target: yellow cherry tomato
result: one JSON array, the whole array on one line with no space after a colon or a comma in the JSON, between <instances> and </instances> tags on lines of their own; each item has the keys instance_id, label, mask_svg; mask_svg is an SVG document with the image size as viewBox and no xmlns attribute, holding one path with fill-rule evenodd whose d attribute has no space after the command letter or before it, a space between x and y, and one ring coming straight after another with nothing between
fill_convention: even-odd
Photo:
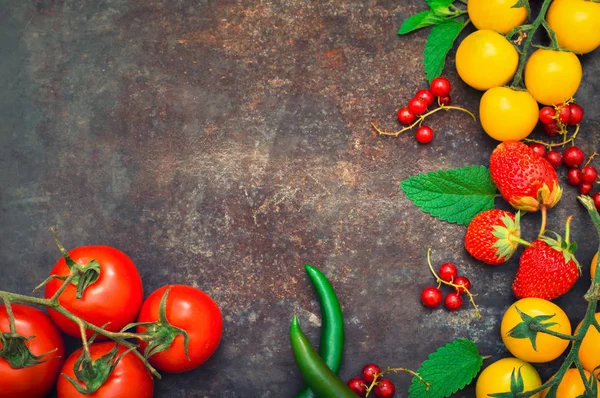
<instances>
[{"instance_id":1,"label":"yellow cherry tomato","mask_svg":"<svg viewBox=\"0 0 600 398\"><path fill-rule=\"evenodd\" d=\"M492 394L511 392L511 380L513 373L517 377L519 370L524 383L524 392L530 391L542 385L540 376L534 367L530 364L516 358L503 358L491 364L482 371L477 380L476 385L476 398L488 398ZM531 398L538 398L542 395L538 393Z\"/></svg>"},{"instance_id":2,"label":"yellow cherry tomato","mask_svg":"<svg viewBox=\"0 0 600 398\"><path fill-rule=\"evenodd\" d=\"M600 333L594 326L590 326L585 336L579 351L579 358L583 367L587 370L591 372L599 366L600 366ZM600 312L595 314L595 319L600 323ZM600 368L595 371L596 376L600 378ZM581 322L575 331L577 332L581 326Z\"/></svg>"},{"instance_id":3,"label":"yellow cherry tomato","mask_svg":"<svg viewBox=\"0 0 600 398\"><path fill-rule=\"evenodd\" d=\"M457 71L463 81L473 88L480 90L485 90L495 87L504 85L508 83L515 73L518 65L519 56L513 45L502 35L497 32L490 30L478 30L465 38L460 44L457 50L456 57L456 65Z\"/></svg>"},{"instance_id":4,"label":"yellow cherry tomato","mask_svg":"<svg viewBox=\"0 0 600 398\"><path fill-rule=\"evenodd\" d=\"M498 141L515 140L521 140L527 137L534 129L538 121L539 109L535 100L528 92L515 90L504 87L494 87L485 92L480 101L479 113L481 125L487 134Z\"/></svg>"},{"instance_id":5,"label":"yellow cherry tomato","mask_svg":"<svg viewBox=\"0 0 600 398\"><path fill-rule=\"evenodd\" d=\"M556 393L556 398L574 398L582 396L585 392L585 386L578 370L573 368L567 370L558 386ZM542 394L542 398L545 397L549 389L545 389ZM585 371L586 378L589 380L590 376L589 372ZM596 397L600 397L600 395L596 395ZM597 386L598 384L597 380L596 382Z\"/></svg>"},{"instance_id":6,"label":"yellow cherry tomato","mask_svg":"<svg viewBox=\"0 0 600 398\"><path fill-rule=\"evenodd\" d=\"M595 273L597 265L598 257L598 253L596 253L593 258L591 264L590 269L591 279L593 280L595 277Z\"/></svg>"},{"instance_id":7,"label":"yellow cherry tomato","mask_svg":"<svg viewBox=\"0 0 600 398\"><path fill-rule=\"evenodd\" d=\"M569 344L569 340L565 340L544 333L538 332L535 339L536 345L535 350L530 338L516 338L508 335L514 328L523 321L522 317L517 310L517 308L523 313L534 318L540 316L550 315L553 317L543 322L556 324L548 327L549 330L569 335L571 334L571 325L567 316L563 310L555 304L547 300L536 298L526 298L513 303L504 314L501 324L501 336L504 343L511 354L518 358L528 362L537 363L542 363L551 361L559 357L565 350Z\"/></svg>"},{"instance_id":8,"label":"yellow cherry tomato","mask_svg":"<svg viewBox=\"0 0 600 398\"><path fill-rule=\"evenodd\" d=\"M467 7L469 17L476 28L480 30L484 29L497 31L503 34L507 34L514 28L522 24L527 18L528 13L525 7L513 8L511 7L516 4L516 0L469 0Z\"/></svg>"},{"instance_id":9,"label":"yellow cherry tomato","mask_svg":"<svg viewBox=\"0 0 600 398\"><path fill-rule=\"evenodd\" d=\"M600 46L600 3L582 0L554 0L551 5L546 16L547 22L554 31L559 45L564 48L579 53L584 54L592 51Z\"/></svg>"},{"instance_id":10,"label":"yellow cherry tomato","mask_svg":"<svg viewBox=\"0 0 600 398\"><path fill-rule=\"evenodd\" d=\"M545 105L553 105L560 104L573 97L579 87L582 77L582 67L578 58L574 53L554 50L537 49L530 57L527 61L525 68L525 85L527 89L538 102Z\"/></svg>"}]
</instances>

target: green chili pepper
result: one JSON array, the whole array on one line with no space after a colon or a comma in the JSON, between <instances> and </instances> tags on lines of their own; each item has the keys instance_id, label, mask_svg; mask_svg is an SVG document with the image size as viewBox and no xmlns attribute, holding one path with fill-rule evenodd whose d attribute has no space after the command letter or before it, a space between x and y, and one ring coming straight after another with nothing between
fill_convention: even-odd
<instances>
[{"instance_id":1,"label":"green chili pepper","mask_svg":"<svg viewBox=\"0 0 600 398\"><path fill-rule=\"evenodd\" d=\"M323 273L313 266L306 264L305 269L313 286L315 289L319 300L322 319L321 340L320 338L319 354L327 366L336 374L338 373L341 363L344 345L344 324L342 312L338 299L332 286ZM294 398L315 398L315 394L310 389L306 387L297 394Z\"/></svg>"},{"instance_id":2,"label":"green chili pepper","mask_svg":"<svg viewBox=\"0 0 600 398\"><path fill-rule=\"evenodd\" d=\"M356 398L356 394L329 368L314 349L308 339L300 328L296 315L292 321L290 329L290 341L297 365L301 373L304 380L310 389L320 398Z\"/></svg>"}]
</instances>

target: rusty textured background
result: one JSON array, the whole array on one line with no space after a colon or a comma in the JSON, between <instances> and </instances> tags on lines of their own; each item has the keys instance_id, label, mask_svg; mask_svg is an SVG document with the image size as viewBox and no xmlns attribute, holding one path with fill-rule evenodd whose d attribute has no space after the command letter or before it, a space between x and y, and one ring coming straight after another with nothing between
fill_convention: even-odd
<instances>
[{"instance_id":1,"label":"rusty textured background","mask_svg":"<svg viewBox=\"0 0 600 398\"><path fill-rule=\"evenodd\" d=\"M294 313L316 344L319 332L319 309L301 266L309 262L325 271L338 291L346 315L347 345L341 376L347 381L368 362L416 369L433 349L458 337L472 338L484 352L497 358L507 355L499 338L499 317L513 299L510 285L517 261L491 270L472 260L461 246L465 227L444 223L421 212L399 191L398 182L420 172L486 163L495 144L476 123L460 112L437 114L430 123L438 135L430 145L418 145L410 133L395 139L375 137L368 125L374 119L389 128L396 128L395 111L426 83L421 66L426 31L399 38L396 33L402 19L425 8L422 0L340 1L277 0L269 1L163 0L0 0L0 246L1 288L25 293L45 277L59 256L48 229L54 225L66 247L106 243L127 252L138 265L148 293L166 283L188 283L203 289L217 301L224 313L225 329L220 349L204 366L190 373L166 376L156 384L156 397L289 397L302 385L288 344L287 329ZM476 321L469 306L457 313L424 310L419 301L420 290L432 282L425 261L426 247L433 247L434 262L454 261L473 282L485 318ZM600 52L583 57L584 81L577 96L587 113L579 143L588 153L598 146L600 114ZM579 259L586 267L598 242L572 188L567 186L562 204L550 213L549 228L561 231L566 215L574 213L573 234L580 244ZM480 94L459 81L451 58L445 74L454 82L453 101L476 111ZM584 277L574 292L558 301L577 322L583 313ZM540 218L529 214L524 220L525 237L533 239ZM410 378L394 375L400 397L405 397ZM544 378L554 369L540 366ZM456 396L473 396L469 390Z\"/></svg>"}]
</instances>

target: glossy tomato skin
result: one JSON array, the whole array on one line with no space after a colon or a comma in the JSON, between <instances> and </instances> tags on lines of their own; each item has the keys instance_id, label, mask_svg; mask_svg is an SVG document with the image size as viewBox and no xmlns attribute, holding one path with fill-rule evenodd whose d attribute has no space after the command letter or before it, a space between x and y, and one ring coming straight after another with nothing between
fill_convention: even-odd
<instances>
[{"instance_id":1,"label":"glossy tomato skin","mask_svg":"<svg viewBox=\"0 0 600 398\"><path fill-rule=\"evenodd\" d=\"M585 336L578 353L579 358L583 367L590 372L594 372L599 379L600 377L600 333L592 324L589 328ZM596 321L600 323L600 311L595 316ZM581 328L581 323L577 326L576 333Z\"/></svg>"},{"instance_id":2,"label":"glossy tomato skin","mask_svg":"<svg viewBox=\"0 0 600 398\"><path fill-rule=\"evenodd\" d=\"M81 299L76 298L76 286L72 284L66 288L59 298L59 303L69 311L81 318L99 327L107 323L106 330L117 332L130 323L135 321L143 300L143 287L140 275L133 261L124 253L114 248L106 246L83 246L70 251L69 254L74 261L83 265L94 259L100 263L100 275L97 281L90 285L84 293ZM66 333L75 337L79 337L80 333L76 324L53 310L49 309L49 313L53 321ZM64 258L60 258L50 274L64 276L69 275L69 269ZM45 297L50 298L62 286L62 281L55 279L46 285ZM88 337L93 334L88 330Z\"/></svg>"},{"instance_id":3,"label":"glossy tomato skin","mask_svg":"<svg viewBox=\"0 0 600 398\"><path fill-rule=\"evenodd\" d=\"M50 354L48 358L58 357L40 364L21 369L13 369L8 362L0 358L0 398L13 398L17 397L38 398L46 396L57 380L64 358L64 343L60 332L43 311L33 307L17 304L11 305L15 318L17 333L25 337L36 336L30 340L29 348L34 355L42 355L57 348L55 353ZM0 332L9 332L9 321L5 306L0 306Z\"/></svg>"},{"instance_id":4,"label":"glossy tomato skin","mask_svg":"<svg viewBox=\"0 0 600 398\"><path fill-rule=\"evenodd\" d=\"M96 392L86 395L79 393L65 377L60 377L57 386L58 398L152 398L154 389L154 380L150 375L142 361L134 354L130 352L123 357L112 372L107 380ZM90 345L90 352L93 360L101 357L111 351L114 348L115 342L98 342ZM62 368L61 372L71 377L76 380L74 373L74 367L75 363L81 354L81 348L69 356ZM117 357L128 349L123 346L119 346Z\"/></svg>"},{"instance_id":5,"label":"glossy tomato skin","mask_svg":"<svg viewBox=\"0 0 600 398\"><path fill-rule=\"evenodd\" d=\"M581 397L585 396L585 387L580 374L578 370L573 368L567 370L558 386L556 393L556 398L564 398ZM546 397L549 389L545 389L542 394L542 398ZM584 371L586 377L589 381L590 376L590 372ZM596 381L597 389L600 387L599 383ZM596 398L600 395L596 394Z\"/></svg>"},{"instance_id":6,"label":"glossy tomato skin","mask_svg":"<svg viewBox=\"0 0 600 398\"><path fill-rule=\"evenodd\" d=\"M540 103L546 105L555 105L563 103L573 97L581 84L583 70L580 62L578 58L574 53L561 51L542 49L538 49L532 53L526 63L524 75L525 86L532 96Z\"/></svg>"},{"instance_id":7,"label":"glossy tomato skin","mask_svg":"<svg viewBox=\"0 0 600 398\"><path fill-rule=\"evenodd\" d=\"M484 369L479 376L476 383L476 398L489 398L489 394L494 394L510 392L511 378L514 370L515 374L520 370L524 384L524 392L530 391L539 387L542 385L540 376L534 367L530 364L524 361L511 357L501 359L491 364ZM539 398L542 394L536 393L532 398Z\"/></svg>"},{"instance_id":8,"label":"glossy tomato skin","mask_svg":"<svg viewBox=\"0 0 600 398\"><path fill-rule=\"evenodd\" d=\"M514 28L522 24L527 19L528 13L525 7L512 8L516 3L512 0L469 0L467 7L469 16L475 27L480 30L484 29L497 31L505 35L509 33Z\"/></svg>"},{"instance_id":9,"label":"glossy tomato skin","mask_svg":"<svg viewBox=\"0 0 600 398\"><path fill-rule=\"evenodd\" d=\"M555 33L559 45L564 48L575 52L584 54L592 51L600 46L600 30L598 27L600 23L600 4L589 1L581 0L554 0L551 4L546 17L548 23Z\"/></svg>"},{"instance_id":10,"label":"glossy tomato skin","mask_svg":"<svg viewBox=\"0 0 600 398\"><path fill-rule=\"evenodd\" d=\"M515 90L505 87L494 87L485 92L480 101L480 122L485 132L491 137L498 141L517 140L521 140L527 137L534 129L538 120L538 106L535 100L528 92Z\"/></svg>"},{"instance_id":11,"label":"glossy tomato skin","mask_svg":"<svg viewBox=\"0 0 600 398\"><path fill-rule=\"evenodd\" d=\"M171 287L166 304L166 316L170 324L186 331L189 336L189 352L190 360L186 358L183 342L183 335L178 335L168 349L149 357L149 362L159 370L172 373L184 372L195 368L203 363L216 351L222 336L223 321L221 312L218 306L207 294L200 290L187 285L169 285L160 288L153 292L143 303L138 322L153 322L158 320L161 300L167 289ZM147 329L139 326L136 331L139 333ZM146 347L142 341L141 346L142 352Z\"/></svg>"}]
</instances>

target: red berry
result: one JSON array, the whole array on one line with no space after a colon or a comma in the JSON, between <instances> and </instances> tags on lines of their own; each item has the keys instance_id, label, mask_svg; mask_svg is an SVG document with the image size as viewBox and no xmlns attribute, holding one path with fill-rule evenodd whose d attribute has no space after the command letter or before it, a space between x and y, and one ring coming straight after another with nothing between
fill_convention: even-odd
<instances>
[{"instance_id":1,"label":"red berry","mask_svg":"<svg viewBox=\"0 0 600 398\"><path fill-rule=\"evenodd\" d=\"M594 202L596 209L600 211L600 192L597 192L592 195L592 198Z\"/></svg>"},{"instance_id":2,"label":"red berry","mask_svg":"<svg viewBox=\"0 0 600 398\"><path fill-rule=\"evenodd\" d=\"M419 99L426 103L427 106L433 105L434 101L434 97L430 90L425 89L421 89L423 90L420 90L416 93L415 98Z\"/></svg>"},{"instance_id":3,"label":"red berry","mask_svg":"<svg viewBox=\"0 0 600 398\"><path fill-rule=\"evenodd\" d=\"M460 294L456 292L452 292L452 293L447 294L444 301L445 305L448 310L453 311L458 310L462 306L463 300L461 295Z\"/></svg>"},{"instance_id":4,"label":"red berry","mask_svg":"<svg viewBox=\"0 0 600 398\"><path fill-rule=\"evenodd\" d=\"M533 151L543 157L545 156L546 152L546 148L543 144L537 143L533 143L528 146L533 150Z\"/></svg>"},{"instance_id":5,"label":"red berry","mask_svg":"<svg viewBox=\"0 0 600 398\"><path fill-rule=\"evenodd\" d=\"M414 120L415 120L416 116L414 112L407 108L400 108L398 112L398 118L400 122L401 123L407 125L411 124Z\"/></svg>"},{"instance_id":6,"label":"red berry","mask_svg":"<svg viewBox=\"0 0 600 398\"><path fill-rule=\"evenodd\" d=\"M576 125L580 123L583 118L584 114L584 110L583 109L580 105L573 103L569 105L570 109L570 117L568 123L570 125Z\"/></svg>"},{"instance_id":7,"label":"red berry","mask_svg":"<svg viewBox=\"0 0 600 398\"><path fill-rule=\"evenodd\" d=\"M442 294L440 290L436 287L430 286L423 289L421 296L421 300L424 305L429 308L437 308L441 304L442 300Z\"/></svg>"},{"instance_id":8,"label":"red berry","mask_svg":"<svg viewBox=\"0 0 600 398\"><path fill-rule=\"evenodd\" d=\"M584 162L585 156L584 152L580 148L576 146L572 146L564 150L563 155L563 163L568 167L578 167Z\"/></svg>"},{"instance_id":9,"label":"red berry","mask_svg":"<svg viewBox=\"0 0 600 398\"><path fill-rule=\"evenodd\" d=\"M563 160L563 156L560 152L555 150L552 150L546 153L546 160L555 168L557 168L561 166Z\"/></svg>"},{"instance_id":10,"label":"red berry","mask_svg":"<svg viewBox=\"0 0 600 398\"><path fill-rule=\"evenodd\" d=\"M381 369L375 364L368 364L363 367L361 374L363 380L368 383L372 383L376 376L376 375L381 373Z\"/></svg>"},{"instance_id":11,"label":"red berry","mask_svg":"<svg viewBox=\"0 0 600 398\"><path fill-rule=\"evenodd\" d=\"M539 119L542 124L549 124L554 122L554 118L556 114L556 110L554 108L546 106L541 109L540 110L539 115Z\"/></svg>"},{"instance_id":12,"label":"red berry","mask_svg":"<svg viewBox=\"0 0 600 398\"><path fill-rule=\"evenodd\" d=\"M576 186L580 184L581 182L581 174L580 170L576 167L575 167L568 169L567 176L567 182L571 185Z\"/></svg>"},{"instance_id":13,"label":"red berry","mask_svg":"<svg viewBox=\"0 0 600 398\"><path fill-rule=\"evenodd\" d=\"M587 195L591 193L593 189L593 184L588 182L581 182L578 187L580 195Z\"/></svg>"},{"instance_id":14,"label":"red berry","mask_svg":"<svg viewBox=\"0 0 600 398\"><path fill-rule=\"evenodd\" d=\"M393 397L395 391L395 387L393 383L388 379L380 379L374 388L373 391L376 397L382 398L386 398Z\"/></svg>"},{"instance_id":15,"label":"red berry","mask_svg":"<svg viewBox=\"0 0 600 398\"><path fill-rule=\"evenodd\" d=\"M450 95L445 95L447 96L443 96L439 97L439 103L444 106L449 106L452 100L452 99Z\"/></svg>"},{"instance_id":16,"label":"red berry","mask_svg":"<svg viewBox=\"0 0 600 398\"><path fill-rule=\"evenodd\" d=\"M561 129L559 125L555 122L551 122L553 123L543 125L543 130L546 135L551 136L551 137L556 136L560 133Z\"/></svg>"},{"instance_id":17,"label":"red berry","mask_svg":"<svg viewBox=\"0 0 600 398\"><path fill-rule=\"evenodd\" d=\"M469 279L468 278L463 276L460 276L455 279L454 284L459 286L461 287L456 288L457 292L461 294L466 293L468 289L470 291L471 287L471 283Z\"/></svg>"},{"instance_id":18,"label":"red berry","mask_svg":"<svg viewBox=\"0 0 600 398\"><path fill-rule=\"evenodd\" d=\"M443 281L450 282L456 279L458 272L456 265L452 263L446 262L448 263L443 263L439 268L439 276Z\"/></svg>"},{"instance_id":19,"label":"red berry","mask_svg":"<svg viewBox=\"0 0 600 398\"><path fill-rule=\"evenodd\" d=\"M430 86L430 90L434 96L439 97L443 97L449 95L451 90L451 84L449 80L444 77L438 77L432 81Z\"/></svg>"},{"instance_id":20,"label":"red berry","mask_svg":"<svg viewBox=\"0 0 600 398\"><path fill-rule=\"evenodd\" d=\"M589 165L584 167L581 170L581 179L583 182L587 182L591 183L595 182L598 176L598 172L596 168L593 166Z\"/></svg>"},{"instance_id":21,"label":"red berry","mask_svg":"<svg viewBox=\"0 0 600 398\"><path fill-rule=\"evenodd\" d=\"M426 102L420 99L416 98L412 98L409 102L408 105L408 109L412 111L415 115L419 115L423 114L426 110L427 106Z\"/></svg>"},{"instance_id":22,"label":"red berry","mask_svg":"<svg viewBox=\"0 0 600 398\"><path fill-rule=\"evenodd\" d=\"M360 397L365 397L367 388L366 383L363 379L359 378L353 378L349 380L347 384L350 389L356 394Z\"/></svg>"},{"instance_id":23,"label":"red berry","mask_svg":"<svg viewBox=\"0 0 600 398\"><path fill-rule=\"evenodd\" d=\"M417 130L415 134L415 137L418 142L422 144L426 144L432 141L433 137L433 131L430 127L426 126L422 126L417 129Z\"/></svg>"},{"instance_id":24,"label":"red berry","mask_svg":"<svg viewBox=\"0 0 600 398\"><path fill-rule=\"evenodd\" d=\"M561 107L558 110L558 119L561 123L566 124L569 122L571 115L571 110L570 106L566 105Z\"/></svg>"}]
</instances>

